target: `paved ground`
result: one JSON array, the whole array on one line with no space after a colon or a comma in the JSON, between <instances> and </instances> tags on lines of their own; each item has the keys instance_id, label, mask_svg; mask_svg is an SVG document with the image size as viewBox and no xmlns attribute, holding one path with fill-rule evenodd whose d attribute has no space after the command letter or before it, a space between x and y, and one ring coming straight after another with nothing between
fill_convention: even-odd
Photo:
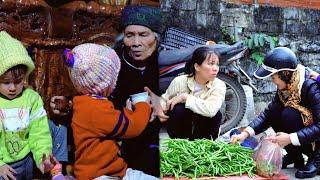
<instances>
[{"instance_id":1,"label":"paved ground","mask_svg":"<svg viewBox=\"0 0 320 180\"><path fill-rule=\"evenodd\" d=\"M297 180L297 178L295 178L295 172L296 172L295 168L291 167L283 170L285 174L287 174L288 175L290 180Z\"/></svg>"},{"instance_id":2,"label":"paved ground","mask_svg":"<svg viewBox=\"0 0 320 180\"><path fill-rule=\"evenodd\" d=\"M292 167L290 167L288 168L283 170L285 174L287 174L289 176L289 180L299 180L301 179L295 178L295 175L296 169ZM309 180L320 180L320 175L315 176L317 177L306 179Z\"/></svg>"}]
</instances>

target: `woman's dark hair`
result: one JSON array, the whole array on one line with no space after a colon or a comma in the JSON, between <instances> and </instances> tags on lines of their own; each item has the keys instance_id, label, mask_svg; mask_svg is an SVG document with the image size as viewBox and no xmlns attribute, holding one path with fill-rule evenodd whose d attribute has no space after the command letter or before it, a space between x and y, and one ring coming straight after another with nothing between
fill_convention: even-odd
<instances>
[{"instance_id":1,"label":"woman's dark hair","mask_svg":"<svg viewBox=\"0 0 320 180\"><path fill-rule=\"evenodd\" d=\"M287 84L289 84L291 80L292 76L294 72L295 71L282 70L284 71L280 71L276 74L278 74L279 78Z\"/></svg>"},{"instance_id":2,"label":"woman's dark hair","mask_svg":"<svg viewBox=\"0 0 320 180\"><path fill-rule=\"evenodd\" d=\"M205 60L209 54L215 54L219 59L219 55L214 49L207 47L198 47L193 53L191 60L186 63L185 69L185 73L189 75L190 77L195 75L195 70L194 65L196 64L201 65Z\"/></svg>"},{"instance_id":3,"label":"woman's dark hair","mask_svg":"<svg viewBox=\"0 0 320 180\"><path fill-rule=\"evenodd\" d=\"M28 69L26 65L20 64L21 65L17 65L13 67L12 67L5 72L5 73L0 76L1 77L6 74L10 72L11 72L11 73L13 77L13 78L17 79L22 77L22 76L26 75L27 71L27 69Z\"/></svg>"}]
</instances>

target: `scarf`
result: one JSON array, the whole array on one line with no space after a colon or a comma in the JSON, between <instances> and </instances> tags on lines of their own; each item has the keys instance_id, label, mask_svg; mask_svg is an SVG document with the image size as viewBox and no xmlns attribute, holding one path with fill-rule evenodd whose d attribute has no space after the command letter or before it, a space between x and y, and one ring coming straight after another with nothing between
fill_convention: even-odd
<instances>
[{"instance_id":1,"label":"scarf","mask_svg":"<svg viewBox=\"0 0 320 180\"><path fill-rule=\"evenodd\" d=\"M299 87L299 83L302 84L300 76L301 76L300 72L300 68L298 68L293 74L289 84L288 86L288 90L278 90L277 93L279 97L280 100L285 107L291 107L297 110L301 113L302 120L304 125L307 126L313 123L313 117L311 111L307 108L304 107L299 104L301 100L300 91L299 93L300 88Z\"/></svg>"}]
</instances>

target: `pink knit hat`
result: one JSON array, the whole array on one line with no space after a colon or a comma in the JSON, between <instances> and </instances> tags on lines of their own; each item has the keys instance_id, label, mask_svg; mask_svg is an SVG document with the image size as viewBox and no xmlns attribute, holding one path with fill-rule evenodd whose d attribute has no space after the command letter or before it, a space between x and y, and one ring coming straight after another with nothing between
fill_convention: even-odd
<instances>
[{"instance_id":1,"label":"pink knit hat","mask_svg":"<svg viewBox=\"0 0 320 180\"><path fill-rule=\"evenodd\" d=\"M67 48L64 52L64 59L68 67L70 77L76 89L80 92L84 94L90 94L101 95L106 88L111 87L113 91L115 87L118 75L120 68L120 60L118 56L114 50L109 47L91 43L86 43L77 46L71 50Z\"/></svg>"}]
</instances>

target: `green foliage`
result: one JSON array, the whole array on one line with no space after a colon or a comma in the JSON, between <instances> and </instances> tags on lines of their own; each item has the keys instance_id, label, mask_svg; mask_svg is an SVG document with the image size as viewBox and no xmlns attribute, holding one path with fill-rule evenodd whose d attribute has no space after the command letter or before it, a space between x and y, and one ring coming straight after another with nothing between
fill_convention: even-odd
<instances>
[{"instance_id":1,"label":"green foliage","mask_svg":"<svg viewBox=\"0 0 320 180\"><path fill-rule=\"evenodd\" d=\"M250 57L256 61L259 65L263 63L264 58L265 54L261 52L253 52Z\"/></svg>"},{"instance_id":2,"label":"green foliage","mask_svg":"<svg viewBox=\"0 0 320 180\"><path fill-rule=\"evenodd\" d=\"M236 42L235 38L234 36L229 34L228 29L227 27L220 27L219 31L221 32L222 36L222 42L218 42L220 43L227 44L232 44Z\"/></svg>"},{"instance_id":3,"label":"green foliage","mask_svg":"<svg viewBox=\"0 0 320 180\"><path fill-rule=\"evenodd\" d=\"M247 46L250 49L251 53L251 59L255 60L259 65L263 63L263 60L266 53L268 51L271 49L275 48L278 44L278 38L276 37L269 36L265 34L261 33L257 33L251 35L245 39L242 40L243 44Z\"/></svg>"},{"instance_id":4,"label":"green foliage","mask_svg":"<svg viewBox=\"0 0 320 180\"><path fill-rule=\"evenodd\" d=\"M267 52L271 49L275 48L278 44L278 38L276 37L270 36L263 33L255 33L246 38L241 40L242 41L244 45L248 46L249 50L250 50L251 54L250 58L255 61L259 65L263 63L263 60L266 53ZM222 42L218 42L220 43L227 44L232 44L236 42L235 38L234 36L229 34L228 29L227 27L220 27L219 31L220 31L223 37Z\"/></svg>"}]
</instances>

